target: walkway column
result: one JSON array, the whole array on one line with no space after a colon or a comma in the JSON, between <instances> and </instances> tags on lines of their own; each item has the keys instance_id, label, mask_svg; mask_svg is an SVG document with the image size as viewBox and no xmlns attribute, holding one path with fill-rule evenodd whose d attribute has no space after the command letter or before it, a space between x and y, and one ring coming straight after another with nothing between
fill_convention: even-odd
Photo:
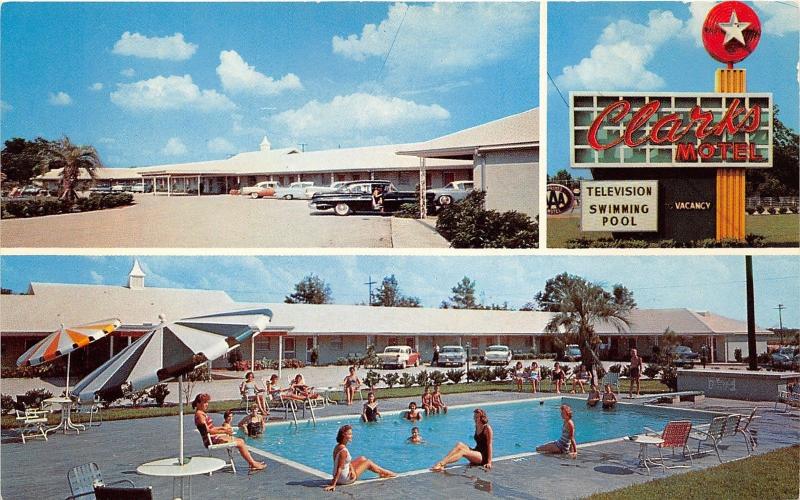
<instances>
[{"instance_id":1,"label":"walkway column","mask_svg":"<svg viewBox=\"0 0 800 500\"><path fill-rule=\"evenodd\" d=\"M278 341L279 339L278 348L278 372L279 380L283 379L282 378L282 371L283 349L283 336L279 336Z\"/></svg>"},{"instance_id":2,"label":"walkway column","mask_svg":"<svg viewBox=\"0 0 800 500\"><path fill-rule=\"evenodd\" d=\"M427 188L426 183L426 162L424 157L420 157L419 182L419 199L420 215L420 219L425 219L427 214L427 207L426 192Z\"/></svg>"},{"instance_id":3,"label":"walkway column","mask_svg":"<svg viewBox=\"0 0 800 500\"><path fill-rule=\"evenodd\" d=\"M109 355L109 360L114 354L114 337L113 335L109 335L110 340Z\"/></svg>"},{"instance_id":4,"label":"walkway column","mask_svg":"<svg viewBox=\"0 0 800 500\"><path fill-rule=\"evenodd\" d=\"M201 190L200 186L201 180L201 178L198 174L197 179L197 189L198 191L197 196L200 196Z\"/></svg>"},{"instance_id":5,"label":"walkway column","mask_svg":"<svg viewBox=\"0 0 800 500\"><path fill-rule=\"evenodd\" d=\"M260 332L254 334L251 338L251 343L250 370L254 370L255 364L254 365L255 357L255 341L256 337Z\"/></svg>"},{"instance_id":6,"label":"walkway column","mask_svg":"<svg viewBox=\"0 0 800 500\"><path fill-rule=\"evenodd\" d=\"M167 175L166 181L167 185L167 192L168 196L171 196L171 176Z\"/></svg>"}]
</instances>

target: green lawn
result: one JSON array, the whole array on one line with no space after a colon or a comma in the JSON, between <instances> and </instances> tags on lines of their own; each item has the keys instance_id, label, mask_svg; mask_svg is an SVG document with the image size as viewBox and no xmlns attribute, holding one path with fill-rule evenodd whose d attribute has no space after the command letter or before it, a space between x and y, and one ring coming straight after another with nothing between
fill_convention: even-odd
<instances>
[{"instance_id":1,"label":"green lawn","mask_svg":"<svg viewBox=\"0 0 800 500\"><path fill-rule=\"evenodd\" d=\"M608 493L598 494L588 497L592 500L639 500L656 498L661 499L689 500L702 499L731 499L735 498L748 499L779 500L798 498L798 477L800 477L800 446L796 446L725 464L701 471L695 471L628 487Z\"/></svg>"},{"instance_id":2,"label":"green lawn","mask_svg":"<svg viewBox=\"0 0 800 500\"><path fill-rule=\"evenodd\" d=\"M138 408L122 407L114 407L102 410L102 420L119 420L178 415L179 409L177 405L171 405L162 407L142 407ZM445 395L449 394L486 391L506 391L510 392L516 390L515 385L509 382L485 382L465 384L448 384L441 386L441 392ZM406 398L421 398L422 389L417 386L408 388L404 387L384 388L376 389L376 395L378 399ZM669 391L667 387L657 380L641 380L641 393L652 394ZM222 401L212 401L209 406L210 412L221 413L230 408L237 408L241 405L239 400L224 400ZM4 415L0 421L1 428L13 428L18 426L14 415ZM74 414L71 419L77 423L88 423L88 416ZM60 414L50 414L48 418L51 425L57 424L60 420ZM336 401L343 401L344 397L342 393L332 394L332 399ZM184 408L185 413L192 413L191 407L187 404ZM627 386L621 385L621 393L627 391ZM526 392L531 386L526 385Z\"/></svg>"},{"instance_id":3,"label":"green lawn","mask_svg":"<svg viewBox=\"0 0 800 500\"><path fill-rule=\"evenodd\" d=\"M746 216L746 233L751 233L763 236L767 245L779 247L800 245L800 214L784 214L768 216ZM567 241L582 236L579 229L580 223L580 217L547 217L547 243L549 248L561 248L566 247ZM611 238L611 232L587 232L582 235L588 239Z\"/></svg>"}]
</instances>

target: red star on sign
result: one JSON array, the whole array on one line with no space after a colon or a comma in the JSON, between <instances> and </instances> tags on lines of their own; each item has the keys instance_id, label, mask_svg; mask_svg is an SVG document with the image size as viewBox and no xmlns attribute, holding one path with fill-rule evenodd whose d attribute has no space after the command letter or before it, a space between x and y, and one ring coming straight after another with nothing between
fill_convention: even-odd
<instances>
[{"instance_id":1,"label":"red star on sign","mask_svg":"<svg viewBox=\"0 0 800 500\"><path fill-rule=\"evenodd\" d=\"M715 5L707 14L702 31L703 43L706 49L714 59L730 65L742 61L754 51L760 39L761 33L761 25L757 14L746 4L736 1L727 1Z\"/></svg>"}]
</instances>

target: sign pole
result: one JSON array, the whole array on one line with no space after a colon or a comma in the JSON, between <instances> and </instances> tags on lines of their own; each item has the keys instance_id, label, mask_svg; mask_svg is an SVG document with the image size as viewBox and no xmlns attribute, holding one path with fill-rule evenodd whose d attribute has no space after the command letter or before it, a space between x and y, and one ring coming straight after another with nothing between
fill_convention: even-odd
<instances>
[{"instance_id":1,"label":"sign pole","mask_svg":"<svg viewBox=\"0 0 800 500\"><path fill-rule=\"evenodd\" d=\"M745 204L746 168L717 168L716 173L716 196L717 200L716 215L716 240L728 238L740 240L745 240ZM746 93L746 69L720 68L715 71L715 92L726 93Z\"/></svg>"}]
</instances>

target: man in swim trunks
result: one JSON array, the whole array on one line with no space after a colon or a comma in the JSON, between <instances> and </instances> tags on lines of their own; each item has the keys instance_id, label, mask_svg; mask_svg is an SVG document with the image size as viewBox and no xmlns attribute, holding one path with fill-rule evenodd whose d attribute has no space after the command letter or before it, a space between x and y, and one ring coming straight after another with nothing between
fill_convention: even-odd
<instances>
[{"instance_id":1,"label":"man in swim trunks","mask_svg":"<svg viewBox=\"0 0 800 500\"><path fill-rule=\"evenodd\" d=\"M633 387L635 382L636 388L636 395L640 396L640 381L642 369L642 359L638 355L637 349L631 349L631 358L629 370L630 381L629 398L632 398L633 392Z\"/></svg>"}]
</instances>

